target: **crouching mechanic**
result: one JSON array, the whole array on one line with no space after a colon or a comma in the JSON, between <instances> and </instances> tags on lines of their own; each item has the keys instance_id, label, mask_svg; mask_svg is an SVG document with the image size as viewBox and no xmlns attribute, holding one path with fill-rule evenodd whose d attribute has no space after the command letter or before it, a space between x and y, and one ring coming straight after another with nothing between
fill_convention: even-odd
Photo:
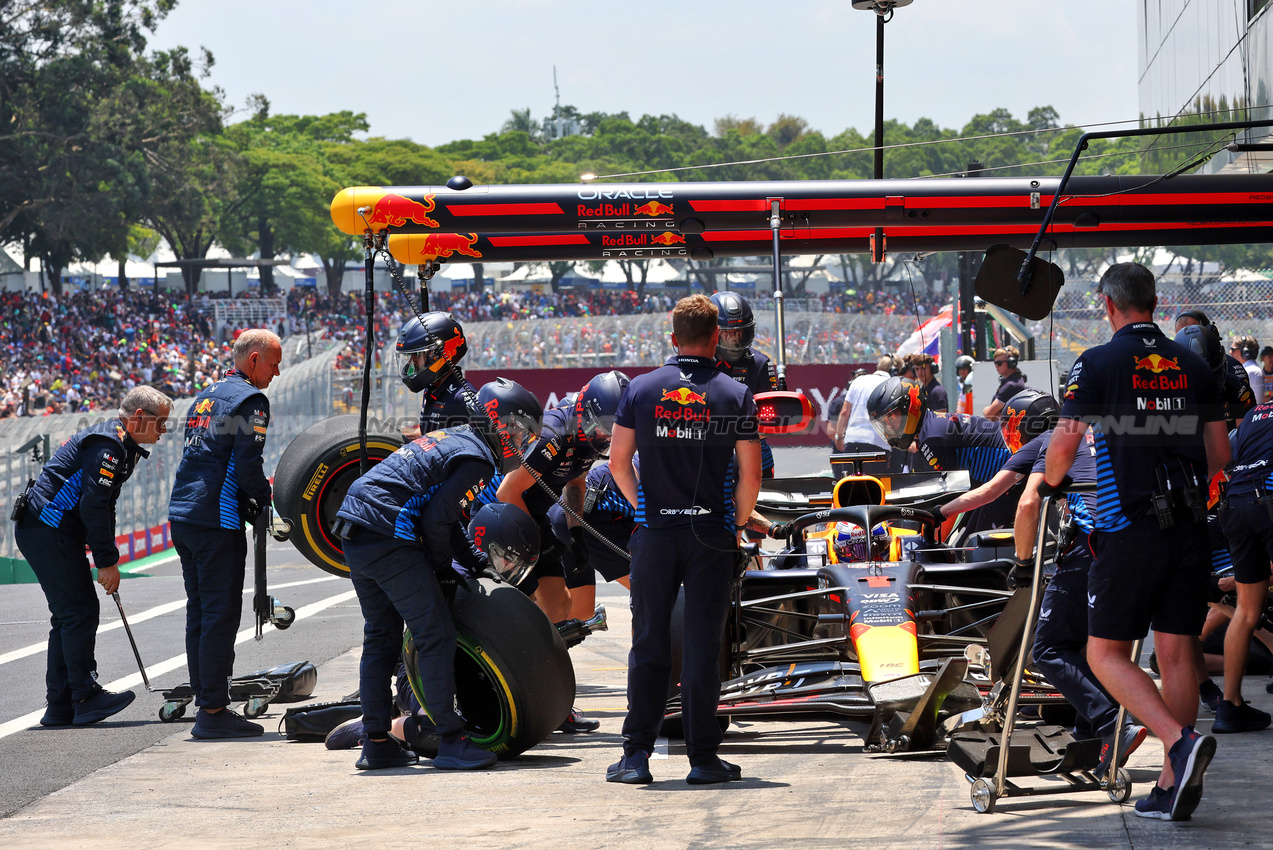
<instances>
[{"instance_id":1,"label":"crouching mechanic","mask_svg":"<svg viewBox=\"0 0 1273 850\"><path fill-rule=\"evenodd\" d=\"M459 577L452 568L453 534L469 511L473 497L505 463L516 463L512 445L520 449L538 422L543 410L533 394L509 380L486 384L476 396L482 411L474 411L474 424L427 433L402 447L353 483L337 514L336 533L344 538L344 551L365 621L360 690L365 735L362 753L355 766L360 769L398 767L416 763L417 756L390 738L392 698L390 684L400 653L404 621L411 632L418 654L418 671L424 697L441 741L434 765L442 769L482 769L494 765L498 757L473 745L463 733L465 721L454 709L456 634L448 603ZM483 411L498 422L498 428L485 419Z\"/></svg>"},{"instance_id":2,"label":"crouching mechanic","mask_svg":"<svg viewBox=\"0 0 1273 850\"><path fill-rule=\"evenodd\" d=\"M683 663L681 689L690 784L708 784L741 779L740 767L721 760L717 753L723 734L715 718L720 692L719 656L743 526L734 518L750 516L761 485L757 411L750 391L717 370L713 357L719 334L714 305L701 294L681 299L672 312L672 343L679 353L664 366L633 381L618 410L611 452L611 472L617 485L636 510L639 526L632 537L631 592L633 641L630 656L622 759L607 770L607 781L631 784L652 782L649 761L664 715L671 672L671 618L680 588L685 587ZM631 462L634 452L640 451L642 473L639 484Z\"/></svg>"},{"instance_id":3,"label":"crouching mechanic","mask_svg":"<svg viewBox=\"0 0 1273 850\"><path fill-rule=\"evenodd\" d=\"M115 533L115 507L122 485L129 479L140 459L149 456L143 446L156 443L165 431L172 400L148 385L131 389L121 402L119 416L77 432L55 451L26 495L26 507L15 506L15 541L35 574L46 597L51 617L46 666L46 711L39 723L44 726L87 725L121 712L135 697L134 692L110 693L97 684L95 650L100 610L84 549L91 550L101 586L107 594L116 593L120 580Z\"/></svg>"},{"instance_id":4,"label":"crouching mechanic","mask_svg":"<svg viewBox=\"0 0 1273 850\"><path fill-rule=\"evenodd\" d=\"M1056 571L1044 591L1033 648L1035 664L1076 710L1075 739L1100 738L1102 743L1096 776L1104 777L1109 768L1119 706L1093 674L1085 655L1088 638L1087 591L1097 504L1095 493L1069 494L1063 502L1067 515L1058 532ZM1047 448L1053 438L1051 430L1038 439L1024 494L1019 499L1014 530L1014 542L1017 565L1013 570L1020 576L1032 576L1041 503L1038 488L1044 482ZM1076 484L1097 482L1095 442L1090 429L1077 449L1069 475ZM1118 767L1142 744L1148 729L1127 719L1121 730ZM1005 419L1013 415L1012 401L1005 410Z\"/></svg>"},{"instance_id":5,"label":"crouching mechanic","mask_svg":"<svg viewBox=\"0 0 1273 850\"><path fill-rule=\"evenodd\" d=\"M1234 461L1222 521L1232 558L1237 597L1235 609L1227 629L1224 646L1224 694L1217 707L1213 731L1219 733L1257 731L1270 726L1270 714L1255 708L1242 699L1241 687L1250 649L1250 641L1266 607L1270 580L1270 562L1273 558L1273 459L1273 401L1266 401L1246 414L1238 431Z\"/></svg>"},{"instance_id":6,"label":"crouching mechanic","mask_svg":"<svg viewBox=\"0 0 1273 850\"><path fill-rule=\"evenodd\" d=\"M182 459L177 469L169 506L170 532L181 562L187 600L186 649L188 670L198 709L192 734L197 739L254 737L263 734L263 726L248 721L229 709L229 683L233 670L235 636L239 626L248 547L243 521L251 521L271 502L271 486L264 473L263 451L270 419L270 403L263 392L278 374L283 352L279 338L267 330L253 329L243 332L233 346L234 367L196 397L188 412Z\"/></svg>"}]
</instances>

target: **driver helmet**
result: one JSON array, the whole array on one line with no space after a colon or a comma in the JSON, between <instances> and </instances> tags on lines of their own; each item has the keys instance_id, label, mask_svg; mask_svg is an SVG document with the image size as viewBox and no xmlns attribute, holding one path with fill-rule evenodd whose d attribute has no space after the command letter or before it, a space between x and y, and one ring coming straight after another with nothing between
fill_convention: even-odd
<instances>
[{"instance_id":1,"label":"driver helmet","mask_svg":"<svg viewBox=\"0 0 1273 850\"><path fill-rule=\"evenodd\" d=\"M615 416L620 402L630 381L627 375L619 371L612 371L595 376L579 391L575 405L578 432L584 441L602 457L607 457Z\"/></svg>"},{"instance_id":2,"label":"driver helmet","mask_svg":"<svg viewBox=\"0 0 1273 850\"><path fill-rule=\"evenodd\" d=\"M509 584L516 585L523 581L534 567L540 554L541 536L538 526L528 513L516 505L496 502L484 505L473 517L468 526L468 534L475 547L485 554L491 565Z\"/></svg>"},{"instance_id":3,"label":"driver helmet","mask_svg":"<svg viewBox=\"0 0 1273 850\"><path fill-rule=\"evenodd\" d=\"M883 382L873 390L867 401L867 410L872 426L879 436L895 448L904 451L909 448L927 411L927 395L920 384L911 378L892 377Z\"/></svg>"},{"instance_id":4,"label":"driver helmet","mask_svg":"<svg viewBox=\"0 0 1273 850\"><path fill-rule=\"evenodd\" d=\"M744 356L755 339L755 324L753 312L747 300L737 293L724 289L713 294L709 299L717 306L720 333L717 349L718 358L728 361L736 360Z\"/></svg>"},{"instance_id":5,"label":"driver helmet","mask_svg":"<svg viewBox=\"0 0 1273 850\"><path fill-rule=\"evenodd\" d=\"M1208 327L1200 324L1184 326L1175 336L1175 342L1179 343L1203 359L1217 376L1221 375L1225 364L1225 354L1219 336Z\"/></svg>"},{"instance_id":6,"label":"driver helmet","mask_svg":"<svg viewBox=\"0 0 1273 850\"><path fill-rule=\"evenodd\" d=\"M862 527L852 522L840 521L835 524L835 533L831 540L839 563L861 562L873 560L875 555L872 551L871 542ZM876 544L883 543L887 544L889 534L882 525L876 525L872 535Z\"/></svg>"},{"instance_id":7,"label":"driver helmet","mask_svg":"<svg viewBox=\"0 0 1273 850\"><path fill-rule=\"evenodd\" d=\"M421 392L448 376L468 350L467 342L461 325L450 312L431 312L409 320L400 330L395 349L395 356L402 382L413 392Z\"/></svg>"},{"instance_id":8,"label":"driver helmet","mask_svg":"<svg viewBox=\"0 0 1273 850\"><path fill-rule=\"evenodd\" d=\"M1011 452L1015 454L1022 446L1044 433L1053 429L1059 419L1059 406L1054 397L1040 390L1027 388L1012 396L1005 405L1000 421L1004 439Z\"/></svg>"},{"instance_id":9,"label":"driver helmet","mask_svg":"<svg viewBox=\"0 0 1273 850\"><path fill-rule=\"evenodd\" d=\"M501 471L506 473L520 464L521 457L540 431L543 414L542 405L530 391L513 381L502 377L482 386L477 394L478 410L470 410L470 424L482 435L500 463Z\"/></svg>"}]
</instances>

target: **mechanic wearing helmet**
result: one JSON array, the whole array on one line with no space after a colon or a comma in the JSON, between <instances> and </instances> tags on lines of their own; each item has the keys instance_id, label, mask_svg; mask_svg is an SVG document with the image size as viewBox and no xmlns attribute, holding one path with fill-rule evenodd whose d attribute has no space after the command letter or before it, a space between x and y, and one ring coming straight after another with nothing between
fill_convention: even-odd
<instances>
[{"instance_id":1,"label":"mechanic wearing helmet","mask_svg":"<svg viewBox=\"0 0 1273 850\"><path fill-rule=\"evenodd\" d=\"M1222 353L1224 364L1222 368L1224 378L1223 393L1229 431L1233 430L1243 418L1248 410L1255 406L1256 402L1247 372L1240 360ZM1176 316L1175 331L1178 335L1183 329L1192 326L1200 326L1208 330L1214 336L1216 345L1222 347L1220 341L1221 335L1219 329L1212 323L1204 312L1192 309L1183 311Z\"/></svg>"},{"instance_id":2,"label":"mechanic wearing helmet","mask_svg":"<svg viewBox=\"0 0 1273 850\"><path fill-rule=\"evenodd\" d=\"M637 512L638 527L632 538L631 597L633 620L622 759L607 770L606 781L631 784L652 782L648 760L663 720L671 674L671 617L681 586L685 586L684 633L681 689L690 785L740 780L742 770L717 756L723 734L715 716L720 694L719 656L733 581L738 571L738 546L745 527L736 518L750 516L761 484L757 410L750 390L718 371L714 359L720 333L714 304L700 294L681 299L672 311L672 343L678 352L666 365L633 381L615 419L611 469L616 483ZM638 484L631 460L640 451L642 475Z\"/></svg>"},{"instance_id":3,"label":"mechanic wearing helmet","mask_svg":"<svg viewBox=\"0 0 1273 850\"><path fill-rule=\"evenodd\" d=\"M965 354L958 357L955 362L956 373L959 384L959 399L956 405L956 412L972 414L972 373L975 361L971 356Z\"/></svg>"},{"instance_id":4,"label":"mechanic wearing helmet","mask_svg":"<svg viewBox=\"0 0 1273 850\"><path fill-rule=\"evenodd\" d=\"M1009 400L1000 423L1004 441L1012 453L1003 466L990 480L947 503L932 509L940 521L1003 500L994 510L997 516L1004 516L1011 505L1014 515L1025 486L1024 482L1046 442L1041 439L1056 425L1059 406L1052 396L1032 388L1027 388ZM973 517L974 522L983 525L978 517Z\"/></svg>"},{"instance_id":5,"label":"mechanic wearing helmet","mask_svg":"<svg viewBox=\"0 0 1273 850\"><path fill-rule=\"evenodd\" d=\"M716 355L719 368L747 387L753 395L778 390L777 376L772 363L766 355L751 348L755 335L754 314L747 300L739 294L727 289L713 294L710 299L718 310L718 325L721 330ZM775 466L772 451L767 441L762 437L760 442L762 457L762 474L764 478L774 478Z\"/></svg>"},{"instance_id":6,"label":"mechanic wearing helmet","mask_svg":"<svg viewBox=\"0 0 1273 850\"><path fill-rule=\"evenodd\" d=\"M280 339L267 329L245 330L233 344L234 368L198 395L190 407L184 435L184 449L171 492L169 514L172 539L180 559L188 601L186 613L186 662L198 709L192 734L197 739L254 737L263 734L263 726L248 721L229 709L229 683L233 669L235 638L240 619L247 553L244 519L251 521L271 502L271 485L264 472L263 452L270 418L270 404L263 391L279 373L282 351Z\"/></svg>"},{"instance_id":7,"label":"mechanic wearing helmet","mask_svg":"<svg viewBox=\"0 0 1273 850\"><path fill-rule=\"evenodd\" d=\"M1205 619L1210 555L1205 526L1206 481L1228 463L1231 450L1225 431L1220 394L1207 364L1161 331L1151 320L1157 301L1153 273L1137 263L1119 263L1107 268L1098 287L1113 334L1110 342L1084 351L1070 371L1060 419L1047 453L1045 485L1050 493L1062 488L1087 430L1094 431L1098 485L1093 562L1088 579L1088 663L1105 688L1164 743L1164 767L1150 795L1136 803L1137 816L1176 820L1187 819L1202 797L1203 775L1215 751L1215 738L1193 730L1198 704L1194 648ZM1153 628L1163 691L1129 658L1132 643Z\"/></svg>"},{"instance_id":8,"label":"mechanic wearing helmet","mask_svg":"<svg viewBox=\"0 0 1273 850\"><path fill-rule=\"evenodd\" d=\"M389 683L400 653L404 622L411 631L418 654L418 675L441 742L433 765L442 769L480 769L495 765L496 755L475 747L463 733L465 721L454 709L454 663L456 632L448 607L459 577L452 568L453 534L469 510L475 496L497 470L515 462L516 452L532 435L543 410L533 394L513 382L501 379L481 387L471 425L432 431L404 445L352 484L337 514L336 533L344 539L344 552L366 624L360 668L360 689L365 737L362 753L355 766L361 770L398 767L416 763L417 757L389 737L392 698Z\"/></svg>"},{"instance_id":9,"label":"mechanic wearing helmet","mask_svg":"<svg viewBox=\"0 0 1273 850\"><path fill-rule=\"evenodd\" d=\"M997 423L980 417L957 414L938 414L927 410L926 396L917 381L899 377L887 380L874 390L868 400L868 411L873 428L895 448L903 452L913 449L932 469L940 471L968 470L972 487L980 487L1001 470L1011 454ZM970 517L966 531L973 532L1011 524L1015 505L1001 498ZM912 469L924 467L912 461Z\"/></svg>"},{"instance_id":10,"label":"mechanic wearing helmet","mask_svg":"<svg viewBox=\"0 0 1273 850\"><path fill-rule=\"evenodd\" d=\"M120 403L119 415L71 435L53 454L25 494L26 506L14 505L15 540L42 588L51 617L46 662L46 711L39 721L42 726L88 725L110 717L127 707L136 697L132 690L113 694L97 683L95 651L101 612L85 551L91 549L98 582L106 593L116 593L120 579L115 531L115 505L121 489L142 458L150 457L144 446L158 442L164 433L173 401L156 389L143 385L129 390Z\"/></svg>"},{"instance_id":11,"label":"mechanic wearing helmet","mask_svg":"<svg viewBox=\"0 0 1273 850\"><path fill-rule=\"evenodd\" d=\"M630 379L622 372L613 371L594 376L579 392L573 407L560 407L545 411L542 433L526 454L524 463L508 471L496 491L497 500L518 506L532 516L540 526L543 549L533 573L518 586L535 600L551 621L558 624L572 618L572 603L563 556L566 547L555 540L548 511L561 499L576 515L583 514L587 472L595 461L608 453L615 412ZM589 582L583 577L592 571L587 533L574 517L567 514L574 570L569 577L570 585L585 586ZM600 724L573 709L561 731L578 732L595 730ZM592 616L591 608L580 620ZM549 490L535 480L537 476Z\"/></svg>"},{"instance_id":12,"label":"mechanic wearing helmet","mask_svg":"<svg viewBox=\"0 0 1273 850\"><path fill-rule=\"evenodd\" d=\"M405 438L411 439L431 431L468 424L469 416L463 393L475 394L476 390L464 377L458 364L466 355L468 347L462 327L452 314L447 312L429 312L420 317L413 317L400 330L395 349L401 379L410 391L423 393L419 425L414 428L403 428Z\"/></svg>"},{"instance_id":13,"label":"mechanic wearing helmet","mask_svg":"<svg viewBox=\"0 0 1273 850\"><path fill-rule=\"evenodd\" d=\"M994 365L1000 377L1000 384L991 403L983 411L983 416L993 422L998 419L1003 408L1009 399L1025 388L1025 377L1018 368L1020 353L1014 345L998 349L994 353Z\"/></svg>"},{"instance_id":14,"label":"mechanic wearing helmet","mask_svg":"<svg viewBox=\"0 0 1273 850\"><path fill-rule=\"evenodd\" d=\"M1068 516L1058 532L1056 570L1044 591L1033 647L1035 665L1077 711L1073 733L1076 740L1099 738L1103 741L1095 774L1103 778L1109 768L1119 706L1092 673L1085 656L1088 638L1087 591L1097 504L1096 493L1068 494L1061 502ZM1016 564L1012 571L1018 582L1030 580L1033 574L1041 500L1038 489L1044 478L1047 448L1051 441L1058 411L1053 400L1049 429L1030 444L1035 447L1025 489L1018 503L1014 532ZM1090 430L1077 448L1070 476L1077 483L1097 482L1094 436ZM1147 729L1127 718L1121 728L1118 767L1122 767L1146 737ZM1011 401L1004 418L1013 414Z\"/></svg>"}]
</instances>

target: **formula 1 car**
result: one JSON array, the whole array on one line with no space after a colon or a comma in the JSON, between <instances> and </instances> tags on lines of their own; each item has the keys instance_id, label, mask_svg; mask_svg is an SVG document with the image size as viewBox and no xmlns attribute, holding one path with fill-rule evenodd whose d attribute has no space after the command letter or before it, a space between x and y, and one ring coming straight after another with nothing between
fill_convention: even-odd
<instances>
[{"instance_id":1,"label":"formula 1 car","mask_svg":"<svg viewBox=\"0 0 1273 850\"><path fill-rule=\"evenodd\" d=\"M853 473L833 482L830 478L769 481L758 506L763 514L792 519L789 545L768 557L767 569L746 569L737 585L728 630L728 680L723 684L718 714L732 716L782 716L804 713L871 721L865 740L868 752L898 752L940 748L954 729L993 721L1002 715L1003 672L991 659L1015 659L1027 602L1009 587L1011 532L965 535L960 548L938 541L939 522L925 507L947 501L970 487L967 472L871 476ZM1035 676L1022 693L1021 704L1062 704L1063 698ZM670 697L666 719L680 720L679 696ZM840 457L856 464L858 472L866 455ZM822 502L827 508L808 511Z\"/></svg>"}]
</instances>

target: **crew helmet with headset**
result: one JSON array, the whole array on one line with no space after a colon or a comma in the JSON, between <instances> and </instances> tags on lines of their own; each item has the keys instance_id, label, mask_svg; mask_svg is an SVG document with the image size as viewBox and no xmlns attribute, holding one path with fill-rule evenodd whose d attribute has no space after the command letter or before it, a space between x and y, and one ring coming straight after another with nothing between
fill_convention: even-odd
<instances>
[{"instance_id":1,"label":"crew helmet with headset","mask_svg":"<svg viewBox=\"0 0 1273 850\"><path fill-rule=\"evenodd\" d=\"M450 312L430 312L411 319L400 330L395 349L401 379L411 392L421 392L447 377L468 351L467 341L461 325ZM417 366L416 354L425 353L423 365Z\"/></svg>"},{"instance_id":2,"label":"crew helmet with headset","mask_svg":"<svg viewBox=\"0 0 1273 850\"><path fill-rule=\"evenodd\" d=\"M871 392L867 402L867 410L872 426L879 436L895 448L904 451L908 449L922 422L928 406L927 394L919 383L911 378L892 377L884 381Z\"/></svg>"},{"instance_id":3,"label":"crew helmet with headset","mask_svg":"<svg viewBox=\"0 0 1273 850\"><path fill-rule=\"evenodd\" d=\"M578 431L591 448L603 456L607 456L615 417L620 402L630 382L628 376L622 372L616 370L595 375L579 392L575 406Z\"/></svg>"},{"instance_id":4,"label":"crew helmet with headset","mask_svg":"<svg viewBox=\"0 0 1273 850\"><path fill-rule=\"evenodd\" d=\"M755 323L752 309L746 299L738 293L727 290L715 292L710 298L718 312L718 325L720 332L717 349L717 356L725 360L735 360L742 357L753 343L755 336Z\"/></svg>"},{"instance_id":5,"label":"crew helmet with headset","mask_svg":"<svg viewBox=\"0 0 1273 850\"><path fill-rule=\"evenodd\" d=\"M475 513L468 526L468 534L474 545L485 554L491 565L509 584L516 585L523 581L535 566L541 550L541 532L535 520L523 509L515 505L497 502L485 505Z\"/></svg>"},{"instance_id":6,"label":"crew helmet with headset","mask_svg":"<svg viewBox=\"0 0 1273 850\"><path fill-rule=\"evenodd\" d=\"M1005 442L1014 455L1025 444L1055 427L1059 417L1059 405L1052 395L1034 388L1027 388L1012 396L1006 404L1001 416L1000 422Z\"/></svg>"},{"instance_id":7,"label":"crew helmet with headset","mask_svg":"<svg viewBox=\"0 0 1273 850\"><path fill-rule=\"evenodd\" d=\"M1197 324L1186 326L1176 333L1174 341L1187 348L1206 362L1213 373L1218 376L1222 374L1226 358L1219 336L1210 325Z\"/></svg>"},{"instance_id":8,"label":"crew helmet with headset","mask_svg":"<svg viewBox=\"0 0 1273 850\"><path fill-rule=\"evenodd\" d=\"M506 473L519 465L521 455L540 431L543 415L542 405L532 392L513 381L501 377L482 386L475 397L479 409L470 410L470 421L474 429L481 434L499 461L500 470Z\"/></svg>"}]
</instances>

